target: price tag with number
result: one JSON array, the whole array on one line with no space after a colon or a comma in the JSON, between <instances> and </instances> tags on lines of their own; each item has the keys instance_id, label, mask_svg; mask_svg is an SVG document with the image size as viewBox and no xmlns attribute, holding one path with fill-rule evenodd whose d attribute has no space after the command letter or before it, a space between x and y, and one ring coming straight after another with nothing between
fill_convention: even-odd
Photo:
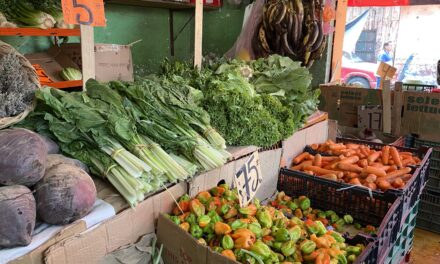
<instances>
[{"instance_id":1,"label":"price tag with number","mask_svg":"<svg viewBox=\"0 0 440 264\"><path fill-rule=\"evenodd\" d=\"M104 8L104 4L103 0L62 0L62 6L64 19L65 23L70 24L75 24L95 26L106 26L106 22Z\"/></svg>"},{"instance_id":2,"label":"price tag with number","mask_svg":"<svg viewBox=\"0 0 440 264\"><path fill-rule=\"evenodd\" d=\"M236 187L238 191L240 204L241 207L247 206L250 201L252 200L256 193L262 182L262 177L260 168L260 164L258 152L254 152L245 163L239 169L236 173L234 178L234 182Z\"/></svg>"}]
</instances>

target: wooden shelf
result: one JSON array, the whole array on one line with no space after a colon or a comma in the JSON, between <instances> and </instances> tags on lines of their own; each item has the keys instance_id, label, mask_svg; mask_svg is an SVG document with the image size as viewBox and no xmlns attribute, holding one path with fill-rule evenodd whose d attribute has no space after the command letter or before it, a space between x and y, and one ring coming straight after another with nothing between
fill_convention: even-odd
<instances>
[{"instance_id":1,"label":"wooden shelf","mask_svg":"<svg viewBox=\"0 0 440 264\"><path fill-rule=\"evenodd\" d=\"M52 87L54 88L63 89L79 87L82 87L83 83L83 81L81 80L78 80L74 81L67 81L55 82L50 84L46 84L44 85Z\"/></svg>"},{"instance_id":2,"label":"wooden shelf","mask_svg":"<svg viewBox=\"0 0 440 264\"><path fill-rule=\"evenodd\" d=\"M54 28L50 29L28 28L0 28L0 36L60 36L58 37L67 36L79 36L81 35L80 30L79 28L71 29L64 29Z\"/></svg>"},{"instance_id":3,"label":"wooden shelf","mask_svg":"<svg viewBox=\"0 0 440 264\"><path fill-rule=\"evenodd\" d=\"M196 8L194 3L180 2L175 1L157 0L107 0L106 3L122 4L127 5L141 6L158 8L171 9L176 9L174 10L183 9L192 9ZM215 10L220 8L220 6L216 6L204 5L204 9L207 10Z\"/></svg>"}]
</instances>

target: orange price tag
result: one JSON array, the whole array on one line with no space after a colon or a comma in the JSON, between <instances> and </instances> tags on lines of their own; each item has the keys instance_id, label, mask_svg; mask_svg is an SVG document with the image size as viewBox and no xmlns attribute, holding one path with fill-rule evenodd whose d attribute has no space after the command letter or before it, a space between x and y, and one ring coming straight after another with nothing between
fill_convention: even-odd
<instances>
[{"instance_id":1,"label":"orange price tag","mask_svg":"<svg viewBox=\"0 0 440 264\"><path fill-rule=\"evenodd\" d=\"M95 26L106 26L106 22L104 8L104 4L103 0L62 0L62 6L64 19L67 24L75 24Z\"/></svg>"}]
</instances>

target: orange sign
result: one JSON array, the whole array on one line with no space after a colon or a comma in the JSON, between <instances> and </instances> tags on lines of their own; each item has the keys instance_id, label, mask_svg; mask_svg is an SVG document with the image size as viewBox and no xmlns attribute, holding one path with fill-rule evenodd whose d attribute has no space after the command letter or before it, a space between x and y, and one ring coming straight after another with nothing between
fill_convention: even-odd
<instances>
[{"instance_id":1,"label":"orange sign","mask_svg":"<svg viewBox=\"0 0 440 264\"><path fill-rule=\"evenodd\" d=\"M62 0L62 6L65 23L70 24L75 24L95 26L106 26L106 22L104 8L104 4L103 0Z\"/></svg>"}]
</instances>

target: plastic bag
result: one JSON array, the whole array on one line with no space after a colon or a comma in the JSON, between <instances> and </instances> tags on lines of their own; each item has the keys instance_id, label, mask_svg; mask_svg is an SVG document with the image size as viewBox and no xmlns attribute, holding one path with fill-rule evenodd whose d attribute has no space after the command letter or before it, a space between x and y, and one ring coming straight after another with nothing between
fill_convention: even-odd
<instances>
[{"instance_id":1,"label":"plastic bag","mask_svg":"<svg viewBox=\"0 0 440 264\"><path fill-rule=\"evenodd\" d=\"M226 58L235 58L240 57L241 59L248 60L255 59L255 54L253 50L253 42L258 26L262 22L263 9L265 2L264 0L257 0L247 7L251 6L251 11L245 22L241 32L234 45L225 55Z\"/></svg>"}]
</instances>

